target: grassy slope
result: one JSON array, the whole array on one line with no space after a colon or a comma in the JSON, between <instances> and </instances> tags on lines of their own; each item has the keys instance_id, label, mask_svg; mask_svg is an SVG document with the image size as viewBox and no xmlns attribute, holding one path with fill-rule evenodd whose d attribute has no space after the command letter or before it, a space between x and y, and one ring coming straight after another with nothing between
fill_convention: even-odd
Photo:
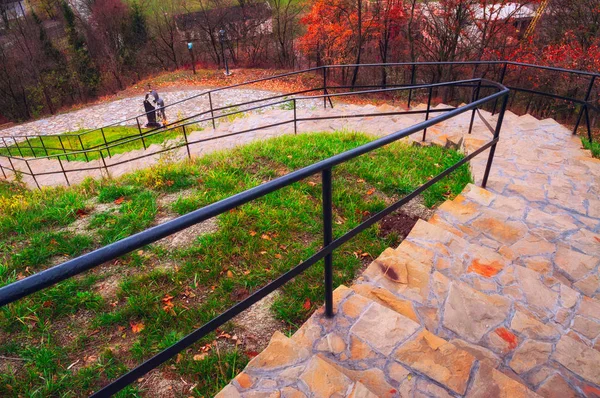
<instances>
[{"instance_id":1,"label":"grassy slope","mask_svg":"<svg viewBox=\"0 0 600 398\"><path fill-rule=\"evenodd\" d=\"M0 365L0 396L16 396L27 392L33 396L63 395L74 396L91 391L173 342L318 250L321 245L321 180L316 176L287 187L218 217L218 231L197 237L185 247L168 250L158 243L0 309L0 356L20 358ZM368 142L372 138L359 134L341 133L288 136L197 159L192 163L168 164L131 174L116 181L88 182L77 187L35 191L0 184L0 286L48 267L54 260L75 256L148 227L160 216L183 214L329 156ZM462 157L456 152L436 147L419 148L395 144L334 168L335 232L337 236L359 224L364 217L385 207L386 203L405 194ZM213 341L214 335L185 352L160 370L163 378L184 379L196 385L194 396L212 395L245 365L248 353L233 348L193 359L202 345ZM322 266L316 265L282 289L282 294L272 309L293 331L322 301ZM397 236L380 236L376 225L358 236L334 254L335 285L350 282L365 261L377 256L384 248L397 243ZM471 178L465 166L427 191L423 198L430 207L458 193ZM100 286L116 281L115 291L108 295ZM136 395L139 387L131 387L125 395ZM143 323L144 329L134 334L133 327ZM78 361L69 371L67 366Z\"/></svg>"},{"instance_id":2,"label":"grassy slope","mask_svg":"<svg viewBox=\"0 0 600 398\"><path fill-rule=\"evenodd\" d=\"M37 157L64 153L62 146L67 150L80 151L82 147L88 149L104 145L104 138L109 142L119 140L129 141L122 144L114 143L110 150L112 155L143 148L144 143L148 146L152 144L160 144L168 140L178 138L183 139L183 134L178 128L167 132L158 131L145 137L143 143L141 139L130 141L128 140L139 137L139 131L137 127L118 126L104 128L104 137L100 130L95 130L81 135L81 143L78 137L68 136L70 134L78 134L82 132L67 132L60 136L55 135L29 139L29 143L25 141L12 145L8 148L0 148L0 155L6 155L30 157L34 155ZM83 161L87 158L82 154L69 156L69 160L78 160ZM88 160L100 158L99 152L88 152ZM188 132L202 130L199 126L187 126ZM107 150L102 150L103 156L108 157ZM142 129L144 133L150 129Z\"/></svg>"}]
</instances>

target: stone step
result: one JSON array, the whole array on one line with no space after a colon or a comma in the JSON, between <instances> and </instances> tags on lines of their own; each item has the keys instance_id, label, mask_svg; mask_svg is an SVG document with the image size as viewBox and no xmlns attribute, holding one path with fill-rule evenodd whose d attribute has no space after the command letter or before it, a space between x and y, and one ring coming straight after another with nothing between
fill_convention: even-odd
<instances>
[{"instance_id":1,"label":"stone step","mask_svg":"<svg viewBox=\"0 0 600 398\"><path fill-rule=\"evenodd\" d=\"M561 283L548 284L541 275L530 269L513 264L491 249L475 245L441 228L420 220L398 249L388 249L370 265L353 289L378 301L389 308L400 308L401 313L415 314L427 330L470 352L482 361L530 387L543 389L548 377L552 375L552 383L569 385L578 394L598 388L600 374L594 364L600 357L598 333L600 333L600 301L581 295ZM568 353L569 349L578 353L578 360ZM381 289L387 290L391 295L380 294Z\"/></svg>"},{"instance_id":2,"label":"stone step","mask_svg":"<svg viewBox=\"0 0 600 398\"><path fill-rule=\"evenodd\" d=\"M250 362L247 366L217 397L334 397L420 397L424 396L445 397L459 396L474 397L500 396L533 397L538 396L516 381L502 374L464 349L433 334L416 322L357 293L351 289L341 286L334 291L335 317L327 319L320 308L290 339L276 332L268 347Z\"/></svg>"},{"instance_id":3,"label":"stone step","mask_svg":"<svg viewBox=\"0 0 600 398\"><path fill-rule=\"evenodd\" d=\"M533 207L523 199L499 195L470 184L464 191L453 200L442 204L430 222L468 240L491 248L517 264L533 269L548 277L558 279L563 283L590 297L598 297L600 293L600 279L597 274L600 264L600 254L599 235L589 229L597 229L600 221L550 207L550 212Z\"/></svg>"}]
</instances>

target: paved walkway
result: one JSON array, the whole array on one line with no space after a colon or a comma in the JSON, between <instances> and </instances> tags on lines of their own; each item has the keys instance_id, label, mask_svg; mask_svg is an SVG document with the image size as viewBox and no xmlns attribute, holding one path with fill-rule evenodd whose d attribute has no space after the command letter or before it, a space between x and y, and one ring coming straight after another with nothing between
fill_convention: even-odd
<instances>
[{"instance_id":1,"label":"paved walkway","mask_svg":"<svg viewBox=\"0 0 600 398\"><path fill-rule=\"evenodd\" d=\"M0 130L0 137L9 137L19 135L43 135L56 134L97 128L136 117L144 112L143 103L145 92L138 96L130 97L106 103L99 104L75 111L60 114ZM234 101L236 103L266 98L272 96L274 92L254 89L227 89L229 90L212 93L213 107L231 105ZM168 107L166 111L169 120L190 116L209 109L209 98L205 95ZM208 90L209 88L191 90L158 92L167 106L183 99L192 97ZM135 120L120 124L136 126ZM139 122L144 123L146 119L142 118Z\"/></svg>"},{"instance_id":2,"label":"paved walkway","mask_svg":"<svg viewBox=\"0 0 600 398\"><path fill-rule=\"evenodd\" d=\"M383 251L351 288L339 287L334 294L336 316L329 321L319 309L290 339L276 332L269 345L221 393L218 397L324 397L339 396L362 397L571 397L600 395L600 228L600 160L591 158L569 131L552 120L539 121L527 115L520 117L508 112L487 190L469 184L460 196L443 204L429 221L420 220L398 248ZM440 144L461 141L466 152L472 151L487 139L487 130L478 124L472 136L463 136L468 120L468 114L429 131L429 139ZM471 162L477 185L482 177L486 156L479 156Z\"/></svg>"}]
</instances>

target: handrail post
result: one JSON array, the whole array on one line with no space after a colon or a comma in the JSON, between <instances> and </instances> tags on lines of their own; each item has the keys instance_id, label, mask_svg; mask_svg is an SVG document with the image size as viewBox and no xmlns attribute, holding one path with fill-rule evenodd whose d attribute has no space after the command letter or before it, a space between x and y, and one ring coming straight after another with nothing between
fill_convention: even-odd
<instances>
[{"instance_id":1,"label":"handrail post","mask_svg":"<svg viewBox=\"0 0 600 398\"><path fill-rule=\"evenodd\" d=\"M415 74L416 64L414 63L412 64L411 73L411 79L410 84L412 87L415 83ZM411 102L412 98L412 89L413 88L409 89L409 92L407 104L407 108L410 109Z\"/></svg>"},{"instance_id":2,"label":"handrail post","mask_svg":"<svg viewBox=\"0 0 600 398\"><path fill-rule=\"evenodd\" d=\"M59 155L57 157L62 171L64 175L65 179L67 183L67 186L70 186L70 183L67 177L67 175Z\"/></svg>"},{"instance_id":3,"label":"handrail post","mask_svg":"<svg viewBox=\"0 0 600 398\"><path fill-rule=\"evenodd\" d=\"M85 150L81 136L82 135L78 135L79 142L81 147L82 151L84 151L84 155L87 163L89 160L87 152Z\"/></svg>"},{"instance_id":4,"label":"handrail post","mask_svg":"<svg viewBox=\"0 0 600 398\"><path fill-rule=\"evenodd\" d=\"M500 84L503 84L504 79L507 68L507 62L504 62L504 65L502 70L501 73L499 81ZM496 111L497 105L498 100L496 99L494 102L494 103L491 115L495 115Z\"/></svg>"},{"instance_id":5,"label":"handrail post","mask_svg":"<svg viewBox=\"0 0 600 398\"><path fill-rule=\"evenodd\" d=\"M14 143L17 148L19 153L21 157L24 157L21 149L19 145L18 144L17 138L14 138Z\"/></svg>"},{"instance_id":6,"label":"handrail post","mask_svg":"<svg viewBox=\"0 0 600 398\"><path fill-rule=\"evenodd\" d=\"M141 127L138 116L137 118L136 116L136 121L139 133L143 146L144 150L146 150L147 149L143 135L141 129Z\"/></svg>"},{"instance_id":7,"label":"handrail post","mask_svg":"<svg viewBox=\"0 0 600 398\"><path fill-rule=\"evenodd\" d=\"M29 139L29 136L25 136L27 143L32 154L32 157L36 158L38 156L36 156L33 148Z\"/></svg>"},{"instance_id":8,"label":"handrail post","mask_svg":"<svg viewBox=\"0 0 600 398\"><path fill-rule=\"evenodd\" d=\"M322 203L323 209L323 248L327 247L333 240L332 221L332 170L330 168L322 171L322 191L323 199ZM334 316L333 309L333 269L332 252L324 257L325 309L325 313L326 317L330 318Z\"/></svg>"},{"instance_id":9,"label":"handrail post","mask_svg":"<svg viewBox=\"0 0 600 398\"><path fill-rule=\"evenodd\" d=\"M426 111L425 121L427 121L429 117L430 109L431 105L432 93L432 87L429 87L428 94L427 110ZM423 132L422 142L423 140L423 143L426 139L426 136L427 128L425 128Z\"/></svg>"},{"instance_id":10,"label":"handrail post","mask_svg":"<svg viewBox=\"0 0 600 398\"><path fill-rule=\"evenodd\" d=\"M481 81L480 79L476 88L475 87L473 91L472 101L477 101L479 98L481 85ZM471 135L474 122L475 114L477 110L477 107L475 107L472 112L470 122L468 133L469 135L470 133Z\"/></svg>"},{"instance_id":11,"label":"handrail post","mask_svg":"<svg viewBox=\"0 0 600 398\"><path fill-rule=\"evenodd\" d=\"M100 128L103 139L107 152L108 156L111 157L112 157L110 151L110 147L109 149L108 145L103 128Z\"/></svg>"},{"instance_id":12,"label":"handrail post","mask_svg":"<svg viewBox=\"0 0 600 398\"><path fill-rule=\"evenodd\" d=\"M5 179L7 179L7 176L4 170L4 166L3 168L1 161L0 164L0 171L2 171L2 173Z\"/></svg>"},{"instance_id":13,"label":"handrail post","mask_svg":"<svg viewBox=\"0 0 600 398\"><path fill-rule=\"evenodd\" d=\"M59 141L60 144L64 154L65 154L67 162L69 161L69 159L63 142L62 137L61 135L58 135Z\"/></svg>"},{"instance_id":14,"label":"handrail post","mask_svg":"<svg viewBox=\"0 0 600 398\"><path fill-rule=\"evenodd\" d=\"M107 178L110 178L110 176L106 162L103 154L102 150L97 151L99 152L100 156L106 172Z\"/></svg>"},{"instance_id":15,"label":"handrail post","mask_svg":"<svg viewBox=\"0 0 600 398\"><path fill-rule=\"evenodd\" d=\"M586 92L585 98L584 99L585 103L582 107L580 111L572 134L576 134L583 115L584 109L587 110L587 103L592 92L595 81L596 76L594 74L591 78L590 83Z\"/></svg>"},{"instance_id":16,"label":"handrail post","mask_svg":"<svg viewBox=\"0 0 600 398\"><path fill-rule=\"evenodd\" d=\"M209 102L211 117L213 128L213 130L216 129L213 106L211 93L209 90L208 94Z\"/></svg>"},{"instance_id":17,"label":"handrail post","mask_svg":"<svg viewBox=\"0 0 600 398\"><path fill-rule=\"evenodd\" d=\"M503 97L500 111L496 125L496 128L494 134L494 142L490 148L490 151L484 174L482 181L482 188L486 188L487 183L493 160L497 143L501 129L507 105L508 99L508 93Z\"/></svg>"},{"instance_id":18,"label":"handrail post","mask_svg":"<svg viewBox=\"0 0 600 398\"><path fill-rule=\"evenodd\" d=\"M9 156L13 157L12 156L12 152L11 154L10 148L7 144L4 137L2 137L2 140L6 149L8 152Z\"/></svg>"},{"instance_id":19,"label":"handrail post","mask_svg":"<svg viewBox=\"0 0 600 398\"><path fill-rule=\"evenodd\" d=\"M291 101L293 101L293 109L294 127L294 133L296 136L297 132L297 111L296 104L296 100L295 98Z\"/></svg>"},{"instance_id":20,"label":"handrail post","mask_svg":"<svg viewBox=\"0 0 600 398\"><path fill-rule=\"evenodd\" d=\"M186 130L185 125L186 124L182 125L182 129L184 137L186 148L189 160L191 157L189 145Z\"/></svg>"},{"instance_id":21,"label":"handrail post","mask_svg":"<svg viewBox=\"0 0 600 398\"><path fill-rule=\"evenodd\" d=\"M35 176L35 175L32 170L28 160L26 159L25 158L25 162L32 177L37 187L37 188L41 190L41 188ZM16 173L16 168L15 170L15 175Z\"/></svg>"},{"instance_id":22,"label":"handrail post","mask_svg":"<svg viewBox=\"0 0 600 398\"><path fill-rule=\"evenodd\" d=\"M592 141L591 126L589 115L589 106L588 108L586 103L585 110L586 120L586 124L588 136L588 140L591 144Z\"/></svg>"}]
</instances>

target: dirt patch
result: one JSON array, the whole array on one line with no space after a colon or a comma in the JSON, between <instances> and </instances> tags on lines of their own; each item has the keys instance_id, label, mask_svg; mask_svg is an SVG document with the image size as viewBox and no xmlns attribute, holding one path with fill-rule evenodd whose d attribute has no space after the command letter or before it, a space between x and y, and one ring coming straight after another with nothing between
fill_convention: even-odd
<instances>
[{"instance_id":1,"label":"dirt patch","mask_svg":"<svg viewBox=\"0 0 600 398\"><path fill-rule=\"evenodd\" d=\"M272 336L275 331L281 331L287 328L283 322L276 319L271 309L272 304L280 293L276 291L267 296L244 312L234 318L233 322L236 326L236 334L241 341L246 351L261 352L268 344Z\"/></svg>"},{"instance_id":2,"label":"dirt patch","mask_svg":"<svg viewBox=\"0 0 600 398\"><path fill-rule=\"evenodd\" d=\"M191 391L193 388L193 384L187 382L177 375L158 370L154 370L143 377L139 379L138 386L142 392L142 395L148 397L155 397L168 398L183 397L191 395Z\"/></svg>"},{"instance_id":3,"label":"dirt patch","mask_svg":"<svg viewBox=\"0 0 600 398\"><path fill-rule=\"evenodd\" d=\"M430 208L424 205L424 199L420 196L418 196L413 199L401 207L401 212L407 215L412 217L416 217L422 219L426 221L430 219L435 213L435 209Z\"/></svg>"},{"instance_id":4,"label":"dirt patch","mask_svg":"<svg viewBox=\"0 0 600 398\"><path fill-rule=\"evenodd\" d=\"M123 279L123 275L118 274L114 274L109 276L109 277L98 283L94 287L97 293L101 296L106 300L111 300L116 298L119 287L119 285Z\"/></svg>"},{"instance_id":5,"label":"dirt patch","mask_svg":"<svg viewBox=\"0 0 600 398\"><path fill-rule=\"evenodd\" d=\"M174 249L188 246L199 236L216 232L218 230L218 226L216 218L212 218L201 223L196 224L181 231L157 241L156 244L160 245L168 249ZM155 224L158 225L174 219L177 216L170 215L166 215L156 219Z\"/></svg>"},{"instance_id":6,"label":"dirt patch","mask_svg":"<svg viewBox=\"0 0 600 398\"><path fill-rule=\"evenodd\" d=\"M412 216L407 214L402 211L398 211L391 214L387 216L382 220L380 224L380 228L379 232L380 236L387 236L393 233L397 235L401 240L405 238L410 232L419 219L419 217Z\"/></svg>"},{"instance_id":7,"label":"dirt patch","mask_svg":"<svg viewBox=\"0 0 600 398\"><path fill-rule=\"evenodd\" d=\"M161 207L167 207L180 198L190 197L196 191L194 188L190 188L176 192L162 195L157 198L157 205Z\"/></svg>"}]
</instances>

